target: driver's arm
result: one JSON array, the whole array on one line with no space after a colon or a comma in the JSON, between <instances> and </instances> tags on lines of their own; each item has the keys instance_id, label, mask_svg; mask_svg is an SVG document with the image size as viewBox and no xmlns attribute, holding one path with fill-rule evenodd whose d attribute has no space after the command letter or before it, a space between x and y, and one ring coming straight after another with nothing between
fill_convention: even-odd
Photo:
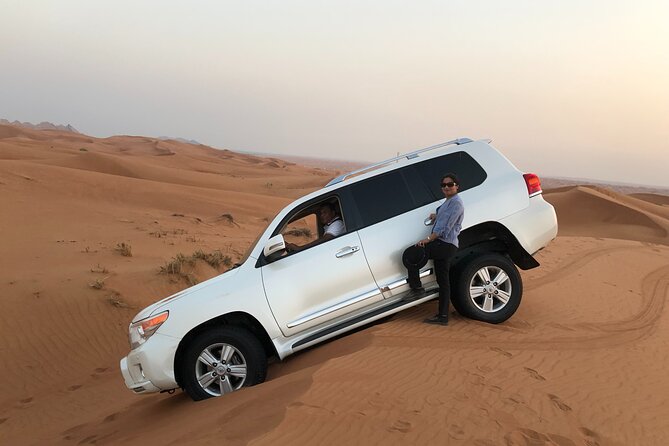
<instances>
[{"instance_id":1,"label":"driver's arm","mask_svg":"<svg viewBox=\"0 0 669 446\"><path fill-rule=\"evenodd\" d=\"M291 243L285 244L289 251L300 251L311 247L332 239L336 237L329 233L325 233L323 236L304 245L300 246Z\"/></svg>"}]
</instances>

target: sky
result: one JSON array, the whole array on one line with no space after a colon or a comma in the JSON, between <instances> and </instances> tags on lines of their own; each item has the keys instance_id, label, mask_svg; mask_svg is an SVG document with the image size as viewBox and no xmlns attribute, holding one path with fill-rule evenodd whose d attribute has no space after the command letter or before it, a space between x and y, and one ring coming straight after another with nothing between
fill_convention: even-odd
<instances>
[{"instance_id":1,"label":"sky","mask_svg":"<svg viewBox=\"0 0 669 446\"><path fill-rule=\"evenodd\" d=\"M235 150L375 162L458 137L487 138L521 170L544 176L585 178L669 187L669 1L565 0L558 2L534 0L373 1L369 0L201 1L91 0L0 0L0 119L70 124L85 134L102 137L120 134L184 137L217 147Z\"/></svg>"}]
</instances>

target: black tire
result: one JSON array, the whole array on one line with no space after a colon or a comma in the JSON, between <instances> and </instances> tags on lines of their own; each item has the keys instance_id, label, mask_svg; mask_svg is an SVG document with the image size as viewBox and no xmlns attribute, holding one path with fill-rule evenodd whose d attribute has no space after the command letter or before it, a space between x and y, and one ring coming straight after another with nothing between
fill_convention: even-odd
<instances>
[{"instance_id":1,"label":"black tire","mask_svg":"<svg viewBox=\"0 0 669 446\"><path fill-rule=\"evenodd\" d=\"M503 322L510 318L519 307L523 293L521 277L514 263L506 256L495 253L487 253L472 257L463 261L457 272L452 300L454 306L459 313L469 318L495 324ZM497 276L503 279L500 284L494 281ZM498 275L501 271L507 278ZM487 276L490 281L483 280Z\"/></svg>"},{"instance_id":2,"label":"black tire","mask_svg":"<svg viewBox=\"0 0 669 446\"><path fill-rule=\"evenodd\" d=\"M253 334L243 327L235 326L225 326L203 332L190 342L185 351L180 366L184 391L195 401L201 400L222 395L239 389L261 383L265 380L267 371L267 357L261 344ZM201 355L211 360L207 363L200 359ZM239 376L245 371L245 376ZM202 385L198 379L202 380Z\"/></svg>"}]
</instances>

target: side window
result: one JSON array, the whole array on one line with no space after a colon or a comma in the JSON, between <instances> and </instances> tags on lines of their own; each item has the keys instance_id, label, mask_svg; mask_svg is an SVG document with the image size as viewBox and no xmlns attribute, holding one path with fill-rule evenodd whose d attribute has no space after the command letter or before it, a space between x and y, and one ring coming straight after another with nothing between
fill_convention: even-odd
<instances>
[{"instance_id":1,"label":"side window","mask_svg":"<svg viewBox=\"0 0 669 446\"><path fill-rule=\"evenodd\" d=\"M316 240L319 236L319 228L317 215L314 213L310 213L310 214L296 220L289 222L281 231L282 234L286 243L293 243L298 245L302 245Z\"/></svg>"},{"instance_id":2,"label":"side window","mask_svg":"<svg viewBox=\"0 0 669 446\"><path fill-rule=\"evenodd\" d=\"M351 191L356 203L362 227L369 226L401 214L433 201L429 192L414 172L408 169L401 169L377 176L351 185Z\"/></svg>"},{"instance_id":3,"label":"side window","mask_svg":"<svg viewBox=\"0 0 669 446\"><path fill-rule=\"evenodd\" d=\"M273 235L281 234L286 244L286 250L276 254L266 261L275 261L284 256L293 254L310 248L342 235L348 232L346 217L343 213L340 201L337 196L329 196L306 204L296 209L284 219L273 231Z\"/></svg>"},{"instance_id":4,"label":"side window","mask_svg":"<svg viewBox=\"0 0 669 446\"><path fill-rule=\"evenodd\" d=\"M424 180L433 196L433 200L443 199L443 194L440 188L440 180L444 174L451 172L457 175L460 182L459 192L461 192L479 185L488 177L485 171L467 152L461 151L414 164L413 168L417 171L419 176Z\"/></svg>"}]
</instances>

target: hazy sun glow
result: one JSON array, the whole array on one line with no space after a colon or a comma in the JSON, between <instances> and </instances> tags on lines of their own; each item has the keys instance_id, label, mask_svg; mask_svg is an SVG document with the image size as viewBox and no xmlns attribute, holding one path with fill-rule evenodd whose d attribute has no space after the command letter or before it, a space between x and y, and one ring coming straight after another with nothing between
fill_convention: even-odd
<instances>
[{"instance_id":1,"label":"hazy sun glow","mask_svg":"<svg viewBox=\"0 0 669 446\"><path fill-rule=\"evenodd\" d=\"M167 135L191 138L222 148L372 161L455 137L490 138L520 168L543 175L580 177L669 186L669 39L669 2L663 1L460 1L292 1L94 2L79 0L18 2L9 0L0 15L0 118L72 124L83 132L97 136L117 134Z\"/></svg>"}]
</instances>

